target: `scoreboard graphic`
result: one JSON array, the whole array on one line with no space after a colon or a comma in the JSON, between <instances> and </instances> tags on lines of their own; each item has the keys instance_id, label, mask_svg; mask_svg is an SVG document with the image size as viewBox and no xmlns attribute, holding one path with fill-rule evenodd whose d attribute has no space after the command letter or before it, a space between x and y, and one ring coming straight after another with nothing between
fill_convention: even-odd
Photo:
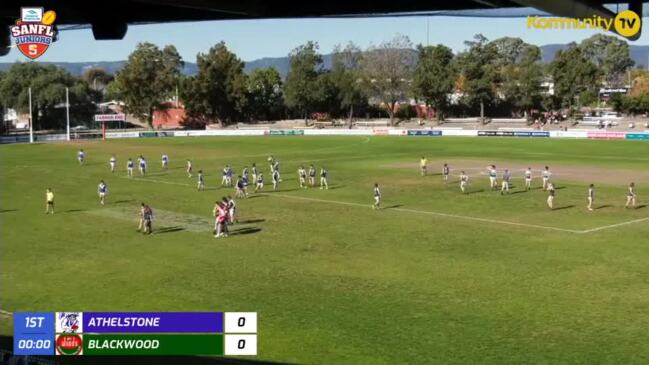
<instances>
[{"instance_id":1,"label":"scoreboard graphic","mask_svg":"<svg viewBox=\"0 0 649 365\"><path fill-rule=\"evenodd\" d=\"M14 355L82 355L86 356L99 355L140 355L144 356L167 355L197 355L234 356L257 355L257 312L16 312L14 316Z\"/></svg>"}]
</instances>

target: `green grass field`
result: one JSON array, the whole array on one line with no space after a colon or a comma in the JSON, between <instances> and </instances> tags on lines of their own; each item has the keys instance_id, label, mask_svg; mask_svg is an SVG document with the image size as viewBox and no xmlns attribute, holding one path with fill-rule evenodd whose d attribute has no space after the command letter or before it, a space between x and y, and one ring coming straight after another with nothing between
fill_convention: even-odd
<instances>
[{"instance_id":1,"label":"green grass field","mask_svg":"<svg viewBox=\"0 0 649 365\"><path fill-rule=\"evenodd\" d=\"M2 311L257 311L259 318L258 358L283 362L329 364L520 363L649 364L649 146L648 142L491 138L367 137L272 137L194 138L188 137L0 146L1 292ZM267 191L238 202L239 221L228 239L215 239L211 234L211 213L214 201L234 191L219 187L222 166L232 164L237 172L254 161L266 174ZM521 166L533 166L536 186L540 186L539 170L546 164L556 171L557 211L546 208L546 193L539 189L522 193ZM329 169L330 190L298 189L296 167L312 163ZM505 196L489 191L484 168L495 160L500 171L509 166L514 170L514 194ZM145 236L136 232L138 204L147 201L157 213L156 234ZM149 159L150 174L145 178L125 178L125 160L141 154ZM283 181L278 192L271 192L266 158L270 153L280 159ZM206 173L207 191L196 192L196 178L189 179L183 170L186 157ZM632 180L638 185L638 208L624 209L626 186ZM460 194L456 175L461 167L471 175L470 194ZM371 210L373 183L380 183L385 201L383 210ZM45 216L45 188L54 188L57 214ZM96 192L100 178L106 180L110 190L107 206L100 206ZM585 210L588 183L596 184L596 211ZM443 162L449 162L454 174L446 186L438 173ZM431 176L419 177L418 164L420 156L428 157ZM78 147L87 150L87 164L80 167L75 158ZM112 152L118 155L118 172L111 174L107 163ZM171 156L170 170L162 172L159 161L163 152ZM0 330L11 334L11 316L3 315Z\"/></svg>"}]
</instances>

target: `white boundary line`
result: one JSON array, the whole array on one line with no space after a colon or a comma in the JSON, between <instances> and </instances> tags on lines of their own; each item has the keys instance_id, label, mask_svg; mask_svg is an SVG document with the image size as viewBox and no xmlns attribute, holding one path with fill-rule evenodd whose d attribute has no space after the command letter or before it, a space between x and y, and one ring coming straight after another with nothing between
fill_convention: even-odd
<instances>
[{"instance_id":1,"label":"white boundary line","mask_svg":"<svg viewBox=\"0 0 649 365\"><path fill-rule=\"evenodd\" d=\"M490 219L477 217L453 214L431 211L420 210L404 208L389 208L386 210L391 210L409 213L430 215L463 220L505 225L532 228L579 234L585 234L604 230L649 220L649 217L642 218L624 222L583 230L578 230L532 224ZM260 193L269 196L274 196L291 199L311 201L325 203L369 208L372 204L365 204L332 200L304 197L286 194L264 192ZM155 179L136 177L130 178L122 175L122 178L130 180L148 182L161 183L173 185L193 187L193 185Z\"/></svg>"}]
</instances>

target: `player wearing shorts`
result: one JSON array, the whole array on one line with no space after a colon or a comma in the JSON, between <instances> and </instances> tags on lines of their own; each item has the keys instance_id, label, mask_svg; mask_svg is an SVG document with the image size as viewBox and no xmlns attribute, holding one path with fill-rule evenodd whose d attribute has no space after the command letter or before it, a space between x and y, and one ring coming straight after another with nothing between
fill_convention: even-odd
<instances>
[{"instance_id":1,"label":"player wearing shorts","mask_svg":"<svg viewBox=\"0 0 649 365\"><path fill-rule=\"evenodd\" d=\"M83 149L80 149L78 152L77 157L80 165L83 165L85 160L85 153Z\"/></svg>"},{"instance_id":2,"label":"player wearing shorts","mask_svg":"<svg viewBox=\"0 0 649 365\"><path fill-rule=\"evenodd\" d=\"M202 170L199 170L198 173L198 179L197 186L197 190L200 191L204 190L204 176Z\"/></svg>"},{"instance_id":3,"label":"player wearing shorts","mask_svg":"<svg viewBox=\"0 0 649 365\"><path fill-rule=\"evenodd\" d=\"M223 168L222 175L222 186L228 186L228 180L229 166L227 165Z\"/></svg>"},{"instance_id":4,"label":"player wearing shorts","mask_svg":"<svg viewBox=\"0 0 649 365\"><path fill-rule=\"evenodd\" d=\"M142 201L141 206L139 212L139 222L137 230L138 232L144 229L144 219L146 208L145 202L144 204Z\"/></svg>"},{"instance_id":5,"label":"player wearing shorts","mask_svg":"<svg viewBox=\"0 0 649 365\"><path fill-rule=\"evenodd\" d=\"M127 161L127 175L128 177L132 177L133 175L134 164L133 160L129 157Z\"/></svg>"},{"instance_id":6,"label":"player wearing shorts","mask_svg":"<svg viewBox=\"0 0 649 365\"><path fill-rule=\"evenodd\" d=\"M277 172L279 181L282 182L281 175L280 176L280 171L279 160L275 159L274 158L273 166L273 170Z\"/></svg>"},{"instance_id":7,"label":"player wearing shorts","mask_svg":"<svg viewBox=\"0 0 649 365\"><path fill-rule=\"evenodd\" d=\"M101 205L105 205L105 200L108 190L107 186L103 180L101 180L98 186L98 193L100 200Z\"/></svg>"},{"instance_id":8,"label":"player wearing shorts","mask_svg":"<svg viewBox=\"0 0 649 365\"><path fill-rule=\"evenodd\" d=\"M466 193L466 187L468 183L468 175L465 174L465 171L461 171L460 180L460 188L463 193Z\"/></svg>"},{"instance_id":9,"label":"player wearing shorts","mask_svg":"<svg viewBox=\"0 0 649 365\"><path fill-rule=\"evenodd\" d=\"M309 181L310 186L313 187L315 186L315 181L316 171L315 167L311 164L308 171Z\"/></svg>"},{"instance_id":10,"label":"player wearing shorts","mask_svg":"<svg viewBox=\"0 0 649 365\"><path fill-rule=\"evenodd\" d=\"M593 211L594 195L594 184L590 184L588 191L587 204L587 208L589 211Z\"/></svg>"},{"instance_id":11,"label":"player wearing shorts","mask_svg":"<svg viewBox=\"0 0 649 365\"><path fill-rule=\"evenodd\" d=\"M48 188L46 191L46 209L45 214L50 214L48 213L54 214L54 194L51 189L52 188Z\"/></svg>"},{"instance_id":12,"label":"player wearing shorts","mask_svg":"<svg viewBox=\"0 0 649 365\"><path fill-rule=\"evenodd\" d=\"M192 176L192 164L191 160L187 159L186 162L186 173L188 174L188 178L191 178Z\"/></svg>"},{"instance_id":13,"label":"player wearing shorts","mask_svg":"<svg viewBox=\"0 0 649 365\"><path fill-rule=\"evenodd\" d=\"M546 165L542 173L543 186L543 190L546 190L548 186L550 178L551 173L550 173L548 165L547 167Z\"/></svg>"},{"instance_id":14,"label":"player wearing shorts","mask_svg":"<svg viewBox=\"0 0 649 365\"><path fill-rule=\"evenodd\" d=\"M490 189L492 190L496 190L497 188L497 173L496 166L492 165L488 167L488 172L490 183Z\"/></svg>"},{"instance_id":15,"label":"player wearing shorts","mask_svg":"<svg viewBox=\"0 0 649 365\"><path fill-rule=\"evenodd\" d=\"M227 237L227 229L226 225L227 219L227 199L223 197L223 201L220 202L216 201L215 214L215 238L223 237Z\"/></svg>"},{"instance_id":16,"label":"player wearing shorts","mask_svg":"<svg viewBox=\"0 0 649 365\"><path fill-rule=\"evenodd\" d=\"M139 170L141 175L144 176L146 175L147 164L145 158L142 156L140 156L139 159Z\"/></svg>"},{"instance_id":17,"label":"player wearing shorts","mask_svg":"<svg viewBox=\"0 0 649 365\"><path fill-rule=\"evenodd\" d=\"M328 190L328 171L323 167L322 166L320 173L320 189L324 189L323 188Z\"/></svg>"},{"instance_id":18,"label":"player wearing shorts","mask_svg":"<svg viewBox=\"0 0 649 365\"><path fill-rule=\"evenodd\" d=\"M425 157L421 157L420 164L420 168L421 176L426 176L427 172L427 160Z\"/></svg>"},{"instance_id":19,"label":"player wearing shorts","mask_svg":"<svg viewBox=\"0 0 649 365\"><path fill-rule=\"evenodd\" d=\"M373 209L380 209L381 197L382 197L381 194L379 187L377 183L375 183L373 192L374 198L374 203L372 206Z\"/></svg>"},{"instance_id":20,"label":"player wearing shorts","mask_svg":"<svg viewBox=\"0 0 649 365\"><path fill-rule=\"evenodd\" d=\"M115 155L112 155L109 161L110 169L111 169L111 173L115 173L116 159Z\"/></svg>"},{"instance_id":21,"label":"player wearing shorts","mask_svg":"<svg viewBox=\"0 0 649 365\"><path fill-rule=\"evenodd\" d=\"M450 172L450 171L449 167L447 163L444 163L442 171L444 183L447 184Z\"/></svg>"},{"instance_id":22,"label":"player wearing shorts","mask_svg":"<svg viewBox=\"0 0 649 365\"><path fill-rule=\"evenodd\" d=\"M233 171L232 167L228 166L227 165L226 182L227 186L231 187L233 186L232 179L233 175Z\"/></svg>"},{"instance_id":23,"label":"player wearing shorts","mask_svg":"<svg viewBox=\"0 0 649 365\"><path fill-rule=\"evenodd\" d=\"M508 195L510 192L510 186L511 174L508 169L505 169L504 172L501 184L501 195L502 195L506 192Z\"/></svg>"},{"instance_id":24,"label":"player wearing shorts","mask_svg":"<svg viewBox=\"0 0 649 365\"><path fill-rule=\"evenodd\" d=\"M303 166L300 166L297 173L298 173L299 184L300 188L307 188L306 183L306 178L307 174L306 171Z\"/></svg>"},{"instance_id":25,"label":"player wearing shorts","mask_svg":"<svg viewBox=\"0 0 649 365\"><path fill-rule=\"evenodd\" d=\"M233 224L237 221L235 217L236 205L235 200L230 196L228 196L227 203L228 214L228 218L229 224Z\"/></svg>"},{"instance_id":26,"label":"player wearing shorts","mask_svg":"<svg viewBox=\"0 0 649 365\"><path fill-rule=\"evenodd\" d=\"M548 207L551 209L553 209L553 204L555 196L555 188L554 186L550 181L547 185L548 196L547 201Z\"/></svg>"},{"instance_id":27,"label":"player wearing shorts","mask_svg":"<svg viewBox=\"0 0 649 365\"><path fill-rule=\"evenodd\" d=\"M245 190L244 179L240 176L238 176L235 186L235 196L239 198L247 198Z\"/></svg>"},{"instance_id":28,"label":"player wearing shorts","mask_svg":"<svg viewBox=\"0 0 649 365\"><path fill-rule=\"evenodd\" d=\"M247 166L245 166L242 171L242 175L240 175L244 178L248 179L249 174L249 170Z\"/></svg>"},{"instance_id":29,"label":"player wearing shorts","mask_svg":"<svg viewBox=\"0 0 649 365\"><path fill-rule=\"evenodd\" d=\"M165 170L168 169L168 165L169 159L168 155L164 154L161 157L162 170L163 169Z\"/></svg>"},{"instance_id":30,"label":"player wearing shorts","mask_svg":"<svg viewBox=\"0 0 649 365\"><path fill-rule=\"evenodd\" d=\"M144 208L143 214L143 218L144 234L151 234L152 232L152 228L153 212L151 208L147 205L145 205Z\"/></svg>"},{"instance_id":31,"label":"player wearing shorts","mask_svg":"<svg viewBox=\"0 0 649 365\"><path fill-rule=\"evenodd\" d=\"M525 184L526 189L528 192L531 188L532 176L532 171L530 167L528 167L524 174Z\"/></svg>"},{"instance_id":32,"label":"player wearing shorts","mask_svg":"<svg viewBox=\"0 0 649 365\"><path fill-rule=\"evenodd\" d=\"M257 192L261 190L263 190L263 173L260 172L257 176L255 190L255 192Z\"/></svg>"},{"instance_id":33,"label":"player wearing shorts","mask_svg":"<svg viewBox=\"0 0 649 365\"><path fill-rule=\"evenodd\" d=\"M631 182L628 188L627 199L625 204L625 208L628 208L630 205L634 207L636 206L636 195L635 186L634 182Z\"/></svg>"},{"instance_id":34,"label":"player wearing shorts","mask_svg":"<svg viewBox=\"0 0 649 365\"><path fill-rule=\"evenodd\" d=\"M275 169L272 173L272 176L273 190L276 190L278 186L279 182L279 172L276 170Z\"/></svg>"},{"instance_id":35,"label":"player wearing shorts","mask_svg":"<svg viewBox=\"0 0 649 365\"><path fill-rule=\"evenodd\" d=\"M256 183L257 179L257 175L258 173L257 168L255 163L252 163L251 167L252 175L252 179L253 183Z\"/></svg>"}]
</instances>

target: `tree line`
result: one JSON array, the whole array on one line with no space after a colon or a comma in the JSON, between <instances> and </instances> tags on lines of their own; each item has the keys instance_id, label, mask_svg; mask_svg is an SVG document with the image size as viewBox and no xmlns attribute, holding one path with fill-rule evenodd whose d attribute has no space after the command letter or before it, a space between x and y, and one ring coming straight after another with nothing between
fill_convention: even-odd
<instances>
[{"instance_id":1,"label":"tree line","mask_svg":"<svg viewBox=\"0 0 649 365\"><path fill-rule=\"evenodd\" d=\"M89 69L80 77L75 77L59 68L31 63L17 63L0 76L0 103L24 112L27 108L26 89L31 86L36 110L35 124L42 128L60 126L60 105L64 87L69 87L75 118L81 120L93 113L93 104L103 100L121 100L129 113L152 126L153 113L171 107L169 101L178 96L186 111L185 125L194 129L209 123L229 124L292 118L312 119L323 116L351 120L356 117L388 117L392 123L401 118L416 115L408 101L426 105L440 121L448 116L529 116L540 111L563 109L573 110L598 103L600 86L617 87L631 82L634 86L629 95L611 97L610 102L616 109L636 113L649 111L649 73L633 68L628 43L616 37L598 34L558 51L549 65L541 63L541 49L512 36L490 40L479 34L465 44L465 50L455 53L444 45L414 46L406 36L398 35L392 39L363 49L351 42L334 48L331 67L325 68L317 42L307 42L289 53L290 70L284 80L275 68L261 68L245 74L243 61L222 42L197 55L197 74L190 76L182 75L183 60L173 45L159 47L150 43L140 43L129 56L123 68L113 76L99 69ZM547 92L549 85L553 87L553 96Z\"/></svg>"}]
</instances>

